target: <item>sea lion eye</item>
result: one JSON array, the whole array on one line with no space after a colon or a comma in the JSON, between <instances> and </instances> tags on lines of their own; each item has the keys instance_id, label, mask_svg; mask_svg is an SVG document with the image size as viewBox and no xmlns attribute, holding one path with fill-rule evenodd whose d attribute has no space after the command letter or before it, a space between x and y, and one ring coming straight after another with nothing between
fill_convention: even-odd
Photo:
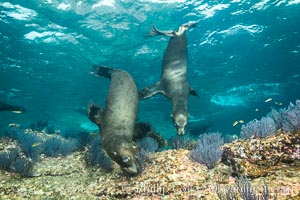
<instances>
[{"instance_id":1,"label":"sea lion eye","mask_svg":"<svg viewBox=\"0 0 300 200\"><path fill-rule=\"evenodd\" d=\"M123 158L122 156L122 160L125 164L126 163L130 160L130 157L128 156L124 156Z\"/></svg>"}]
</instances>

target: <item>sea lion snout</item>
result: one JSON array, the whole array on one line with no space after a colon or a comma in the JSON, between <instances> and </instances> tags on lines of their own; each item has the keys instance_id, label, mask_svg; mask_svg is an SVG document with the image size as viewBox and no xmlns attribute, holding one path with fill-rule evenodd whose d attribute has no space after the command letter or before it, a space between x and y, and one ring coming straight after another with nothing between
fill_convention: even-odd
<instances>
[{"instance_id":1,"label":"sea lion snout","mask_svg":"<svg viewBox=\"0 0 300 200\"><path fill-rule=\"evenodd\" d=\"M123 141L119 145L113 146L115 147L115 151L112 152L111 158L118 163L124 173L128 175L133 176L138 174L140 170L139 169L139 165L136 156L138 152L138 149L136 149L133 147L135 146L130 143Z\"/></svg>"},{"instance_id":2,"label":"sea lion snout","mask_svg":"<svg viewBox=\"0 0 300 200\"><path fill-rule=\"evenodd\" d=\"M175 115L174 124L177 130L178 135L183 135L185 132L185 128L187 124L187 116L186 116L183 114L177 114L179 115Z\"/></svg>"},{"instance_id":3,"label":"sea lion snout","mask_svg":"<svg viewBox=\"0 0 300 200\"><path fill-rule=\"evenodd\" d=\"M121 168L124 173L129 175L134 176L138 174L140 170L139 171L139 167L140 166L136 165L137 164L133 162L131 166L129 167L123 167Z\"/></svg>"}]
</instances>

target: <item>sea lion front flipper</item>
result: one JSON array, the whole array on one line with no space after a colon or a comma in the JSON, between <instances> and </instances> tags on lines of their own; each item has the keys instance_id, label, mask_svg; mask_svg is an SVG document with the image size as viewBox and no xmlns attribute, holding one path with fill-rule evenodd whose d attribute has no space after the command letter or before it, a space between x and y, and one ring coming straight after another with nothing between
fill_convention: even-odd
<instances>
[{"instance_id":1,"label":"sea lion front flipper","mask_svg":"<svg viewBox=\"0 0 300 200\"><path fill-rule=\"evenodd\" d=\"M151 97L159 93L163 94L164 96L165 94L166 93L162 90L160 82L158 82L158 83L151 86L145 88L138 92L139 99L143 99Z\"/></svg>"},{"instance_id":2,"label":"sea lion front flipper","mask_svg":"<svg viewBox=\"0 0 300 200\"><path fill-rule=\"evenodd\" d=\"M190 88L190 94L199 98L199 96L197 92L197 91L192 88Z\"/></svg>"},{"instance_id":3,"label":"sea lion front flipper","mask_svg":"<svg viewBox=\"0 0 300 200\"><path fill-rule=\"evenodd\" d=\"M91 121L99 126L101 125L102 121L102 110L100 106L94 104L90 106L88 110L88 116Z\"/></svg>"}]
</instances>

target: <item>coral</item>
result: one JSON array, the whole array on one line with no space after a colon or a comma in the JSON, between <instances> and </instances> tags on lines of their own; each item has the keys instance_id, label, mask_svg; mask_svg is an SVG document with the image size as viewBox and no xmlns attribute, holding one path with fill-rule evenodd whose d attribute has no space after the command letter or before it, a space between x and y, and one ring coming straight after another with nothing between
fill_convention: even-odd
<instances>
[{"instance_id":1,"label":"coral","mask_svg":"<svg viewBox=\"0 0 300 200\"><path fill-rule=\"evenodd\" d=\"M66 129L68 130L63 131L61 135L69 140L70 138L78 140L79 149L83 149L85 146L91 142L91 136L89 132L83 130L79 130L72 128Z\"/></svg>"},{"instance_id":2,"label":"coral","mask_svg":"<svg viewBox=\"0 0 300 200\"><path fill-rule=\"evenodd\" d=\"M291 103L290 104L287 109L282 111L281 113L282 119L282 127L283 131L294 131L300 128L300 100L297 100L295 105Z\"/></svg>"},{"instance_id":3,"label":"coral","mask_svg":"<svg viewBox=\"0 0 300 200\"><path fill-rule=\"evenodd\" d=\"M219 185L217 185L215 190L219 199L222 200L239 200L238 196L239 196L244 200L269 200L270 198L269 190L268 185L267 185L265 180L263 180L264 182L263 190L261 195L257 195L255 190L248 179L244 177L241 177L236 180L235 187L230 187L230 186L225 189L225 193L222 193ZM275 193L274 200L278 199L277 198L277 195Z\"/></svg>"},{"instance_id":4,"label":"coral","mask_svg":"<svg viewBox=\"0 0 300 200\"><path fill-rule=\"evenodd\" d=\"M291 132L295 131L300 128L300 100L297 100L295 106L292 102L288 107L288 108L277 110L273 108L269 114L267 116L273 119L275 123L276 129L282 129L282 130L287 132Z\"/></svg>"},{"instance_id":5,"label":"coral","mask_svg":"<svg viewBox=\"0 0 300 200\"><path fill-rule=\"evenodd\" d=\"M277 130L281 128L282 128L282 117L281 112L284 110L278 111L276 109L272 108L270 113L267 114L267 117L269 117L273 119L275 124L275 126Z\"/></svg>"},{"instance_id":6,"label":"coral","mask_svg":"<svg viewBox=\"0 0 300 200\"><path fill-rule=\"evenodd\" d=\"M44 142L42 146L43 146L43 153L48 156L54 157L61 156L61 155L64 156L68 155L73 152L78 148L78 144L76 140L73 139L73 140L70 139L68 140L57 137L51 137Z\"/></svg>"},{"instance_id":7,"label":"coral","mask_svg":"<svg viewBox=\"0 0 300 200\"><path fill-rule=\"evenodd\" d=\"M12 140L7 138L0 139L0 143L5 142L6 146L4 148L0 148L0 169L4 169L3 170L15 172L19 174L23 177L27 177L31 175L32 170L33 166L33 162L31 158L26 157L19 147L15 145L15 141Z\"/></svg>"},{"instance_id":8,"label":"coral","mask_svg":"<svg viewBox=\"0 0 300 200\"><path fill-rule=\"evenodd\" d=\"M219 199L222 200L238 200L238 198L235 189L230 186L226 188L225 193L225 194L222 193L220 189L220 185L218 184L217 184L215 189L215 193L216 192Z\"/></svg>"},{"instance_id":9,"label":"coral","mask_svg":"<svg viewBox=\"0 0 300 200\"><path fill-rule=\"evenodd\" d=\"M111 159L107 156L106 155L102 147L101 142L100 136L95 136L97 137L92 138L90 147L89 148L89 154L88 159L90 164L94 166L98 166L108 171L112 170L112 163Z\"/></svg>"},{"instance_id":10,"label":"coral","mask_svg":"<svg viewBox=\"0 0 300 200\"><path fill-rule=\"evenodd\" d=\"M193 149L194 145L195 145L195 141L192 139L187 135L176 135L176 136L170 139L169 139L168 143L170 148L173 149L186 149L190 150Z\"/></svg>"},{"instance_id":11,"label":"coral","mask_svg":"<svg viewBox=\"0 0 300 200\"><path fill-rule=\"evenodd\" d=\"M273 119L269 117L263 117L260 121L256 119L252 121L251 121L245 125L242 125L241 131L240 136L241 134L241 138L246 139L251 137L258 138L265 137L269 135L271 135L275 133L276 129L275 123Z\"/></svg>"},{"instance_id":12,"label":"coral","mask_svg":"<svg viewBox=\"0 0 300 200\"><path fill-rule=\"evenodd\" d=\"M23 177L28 177L32 175L32 169L34 164L31 159L25 157L23 158L18 158L11 164L10 168L14 171L18 173Z\"/></svg>"},{"instance_id":13,"label":"coral","mask_svg":"<svg viewBox=\"0 0 300 200\"><path fill-rule=\"evenodd\" d=\"M48 124L48 122L44 120L38 120L37 122L33 123L32 122L29 126L30 129L38 131L42 131L43 129L47 128Z\"/></svg>"},{"instance_id":14,"label":"coral","mask_svg":"<svg viewBox=\"0 0 300 200\"><path fill-rule=\"evenodd\" d=\"M232 167L235 174L242 175L252 178L260 177L272 174L276 168L287 163L291 164L296 162L299 158L298 153L300 146L299 144L300 140L300 131L292 133L279 132L272 136L264 138L252 138L249 140L237 140L230 144L223 145L223 149L222 160L223 163Z\"/></svg>"},{"instance_id":15,"label":"coral","mask_svg":"<svg viewBox=\"0 0 300 200\"><path fill-rule=\"evenodd\" d=\"M194 148L191 152L191 157L195 160L202 164L205 164L208 168L212 168L220 159L222 154L222 150L221 147L224 143L224 139L222 138L220 133L217 132L215 133L204 134L200 136Z\"/></svg>"},{"instance_id":16,"label":"coral","mask_svg":"<svg viewBox=\"0 0 300 200\"><path fill-rule=\"evenodd\" d=\"M42 151L42 147L39 145L34 145L42 143L42 139L34 134L26 133L23 130L14 128L15 129L12 129L8 130L7 134L9 137L14 139L18 141L18 142L21 146L22 151L24 152L26 156L30 158L34 161L36 161L39 157Z\"/></svg>"}]
</instances>

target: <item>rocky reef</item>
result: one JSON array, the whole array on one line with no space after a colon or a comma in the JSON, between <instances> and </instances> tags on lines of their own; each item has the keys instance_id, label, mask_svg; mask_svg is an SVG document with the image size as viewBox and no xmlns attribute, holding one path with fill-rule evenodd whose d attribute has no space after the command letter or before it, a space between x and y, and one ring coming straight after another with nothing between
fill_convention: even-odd
<instances>
[{"instance_id":1,"label":"rocky reef","mask_svg":"<svg viewBox=\"0 0 300 200\"><path fill-rule=\"evenodd\" d=\"M230 186L234 186L237 178L241 176L249 178L251 184L258 194L262 192L264 181L268 186L271 200L276 194L278 199L300 199L300 131L286 133L279 131L274 135L263 138L252 138L245 140L236 140L232 143L223 145L223 152L222 159L211 169L191 159L191 151L182 149L163 151L149 154L143 167L143 171L140 175L133 177L125 177L115 163L114 170L109 172L96 167L88 166L86 159L88 154L87 149L62 157L50 157L42 156L33 168L31 177L25 178L16 173L0 170L0 196L4 199L211 199L219 199L216 192L216 185L224 193ZM0 152L7 152L17 147L16 141L1 138L0 143Z\"/></svg>"}]
</instances>

